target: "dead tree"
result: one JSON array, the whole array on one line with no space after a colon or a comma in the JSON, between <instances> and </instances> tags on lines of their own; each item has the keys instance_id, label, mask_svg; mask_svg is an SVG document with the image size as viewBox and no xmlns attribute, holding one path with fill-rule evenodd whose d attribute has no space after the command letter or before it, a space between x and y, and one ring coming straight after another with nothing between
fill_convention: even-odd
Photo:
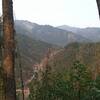
<instances>
[{"instance_id":1,"label":"dead tree","mask_svg":"<svg viewBox=\"0 0 100 100\"><path fill-rule=\"evenodd\" d=\"M3 100L16 100L16 92L15 77L14 68L15 62L15 58L14 60L15 56L14 55L15 51L15 47L14 34L14 27L13 12L13 1L11 0L2 0L2 4L3 20L3 48L4 46L3 51L3 65L4 81L4 85L5 91L4 96L5 94L5 99Z\"/></svg>"},{"instance_id":2,"label":"dead tree","mask_svg":"<svg viewBox=\"0 0 100 100\"><path fill-rule=\"evenodd\" d=\"M100 0L96 0L98 8L99 14L99 18L100 16Z\"/></svg>"}]
</instances>

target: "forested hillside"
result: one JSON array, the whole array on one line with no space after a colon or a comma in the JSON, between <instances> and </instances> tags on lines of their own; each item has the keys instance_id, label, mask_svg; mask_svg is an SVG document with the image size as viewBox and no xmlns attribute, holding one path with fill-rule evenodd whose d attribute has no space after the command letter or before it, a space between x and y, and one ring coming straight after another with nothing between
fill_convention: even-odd
<instances>
[{"instance_id":1,"label":"forested hillside","mask_svg":"<svg viewBox=\"0 0 100 100\"><path fill-rule=\"evenodd\" d=\"M68 44L70 45L66 46L64 50L57 54L54 58L50 63L51 63L51 66L55 66L56 70L62 71L66 69L66 70L70 68L73 64L75 61L79 61L89 68L90 70L94 70L96 67L97 69L96 71L100 73L100 68L99 70L100 62L100 43L71 43L73 44Z\"/></svg>"},{"instance_id":2,"label":"forested hillside","mask_svg":"<svg viewBox=\"0 0 100 100\"><path fill-rule=\"evenodd\" d=\"M16 54L18 55L20 54L20 57L19 56L17 57L16 58L16 72L17 76L20 75L19 71L17 65L18 67L18 63L20 63L19 60L20 59L21 61L22 68L23 72L23 77L26 79L32 75L33 73L33 68L34 64L39 63L44 56L48 49L49 48L53 48L53 45L47 43L32 39L32 38L25 35L19 34L17 34L16 37Z\"/></svg>"},{"instance_id":3,"label":"forested hillside","mask_svg":"<svg viewBox=\"0 0 100 100\"><path fill-rule=\"evenodd\" d=\"M31 0L30 2L23 0L1 0L0 4L2 4L0 14L0 100L100 100L100 22L98 22L100 15L100 0L96 0L95 2L88 0L82 0L84 1L76 0L69 0L67 3L66 0L36 0ZM84 27L88 28L81 28L68 26L67 24L75 26ZM98 10L99 16L94 16L98 13L96 12L98 6ZM15 20L19 18L21 20ZM96 4L98 5L93 5Z\"/></svg>"},{"instance_id":4,"label":"forested hillside","mask_svg":"<svg viewBox=\"0 0 100 100\"><path fill-rule=\"evenodd\" d=\"M48 58L49 62L45 67L43 72L42 73L40 72L38 73L39 79L37 76L37 78L32 80L29 86L30 86L30 90L31 92L29 96L29 100L32 100L34 97L34 100L38 100L42 98L44 100L55 100L55 98L60 100L99 100L100 98L100 85L99 87L100 81L100 43L86 43L81 44L77 43L72 43L65 47L65 49L61 49L60 52L56 53L57 54L53 56L55 57Z\"/></svg>"}]
</instances>

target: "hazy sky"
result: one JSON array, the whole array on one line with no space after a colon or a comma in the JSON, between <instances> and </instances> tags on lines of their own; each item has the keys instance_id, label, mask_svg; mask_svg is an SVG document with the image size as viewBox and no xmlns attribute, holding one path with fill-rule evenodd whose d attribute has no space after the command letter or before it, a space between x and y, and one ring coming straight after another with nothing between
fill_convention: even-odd
<instances>
[{"instance_id":1,"label":"hazy sky","mask_svg":"<svg viewBox=\"0 0 100 100\"><path fill-rule=\"evenodd\" d=\"M100 23L97 9L96 0L13 0L14 2L14 14L16 17L16 19L24 20L28 20L32 22L34 22L40 24L49 24L55 26L64 25L68 25L82 27L90 27L96 26L100 27Z\"/></svg>"}]
</instances>

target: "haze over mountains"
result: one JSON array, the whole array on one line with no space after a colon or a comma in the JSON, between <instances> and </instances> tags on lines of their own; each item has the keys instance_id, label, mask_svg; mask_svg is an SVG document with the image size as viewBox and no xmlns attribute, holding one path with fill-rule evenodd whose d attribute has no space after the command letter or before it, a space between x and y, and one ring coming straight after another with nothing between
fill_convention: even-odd
<instances>
[{"instance_id":1,"label":"haze over mountains","mask_svg":"<svg viewBox=\"0 0 100 100\"><path fill-rule=\"evenodd\" d=\"M55 45L61 46L65 46L70 43L77 42L92 42L97 41L100 40L100 34L98 37L96 41L96 39L94 36L95 31L96 31L98 35L99 31L98 28L94 29L94 32L92 32L93 36L92 34L92 38L88 38L81 34L85 33L84 32L84 30L78 34L79 33L73 33L75 32L71 30L67 30L66 28L66 30L61 27L55 27L48 25L39 25L35 23L32 23L28 21L20 20L16 20L15 22L15 26L17 33L23 34L28 36L36 40L38 40L48 43Z\"/></svg>"},{"instance_id":2,"label":"haze over mountains","mask_svg":"<svg viewBox=\"0 0 100 100\"><path fill-rule=\"evenodd\" d=\"M64 25L57 27L57 28L65 30L70 31L78 35L80 35L84 37L84 38L88 38L86 39L93 41L91 42L96 42L100 41L100 28L98 27L94 27L88 28L90 27L86 28L78 28L65 25Z\"/></svg>"},{"instance_id":3,"label":"haze over mountains","mask_svg":"<svg viewBox=\"0 0 100 100\"><path fill-rule=\"evenodd\" d=\"M18 40L17 38L17 42L18 41L22 56L22 62L24 70L24 74L25 76L28 72L29 74L26 78L32 75L33 73L33 65L40 62L43 58L46 53L48 49L48 48L52 48L57 46L57 45L61 47L69 46L71 43L75 42L82 43L81 49L82 48L90 48L86 45L93 45L90 47L96 49L94 43L95 42L100 42L100 29L98 28L86 28L82 29L68 26L63 26L55 27L48 25L39 25L35 23L32 23L28 21L20 20L16 20L15 22L15 26ZM67 52L66 53L72 54L73 53L72 50L73 50L77 47L73 45L72 44L71 49L68 47L69 48ZM88 53L88 51L88 50L83 49L80 51ZM72 60L72 59L70 60L68 59L67 63L70 64ZM66 49L65 51L61 53L64 55L65 53ZM77 53L75 50L74 53ZM65 62L67 60L65 59L64 59ZM74 56L73 59L75 60ZM92 51L91 55L93 53ZM71 58L71 56L68 57ZM92 55L91 58L92 60ZM83 58L85 59L84 56ZM84 43L84 47L83 45ZM88 55L90 54L86 54ZM55 58L57 58L56 56ZM58 58L60 58L59 56ZM63 60L63 56L62 59ZM59 54L60 56L60 53Z\"/></svg>"}]
</instances>

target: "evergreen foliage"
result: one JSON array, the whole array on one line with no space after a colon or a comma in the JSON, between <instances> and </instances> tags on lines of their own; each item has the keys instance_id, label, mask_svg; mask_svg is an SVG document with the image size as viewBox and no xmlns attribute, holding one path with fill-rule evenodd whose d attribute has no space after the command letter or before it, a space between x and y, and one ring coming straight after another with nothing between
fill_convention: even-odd
<instances>
[{"instance_id":1,"label":"evergreen foliage","mask_svg":"<svg viewBox=\"0 0 100 100\"><path fill-rule=\"evenodd\" d=\"M45 71L42 75L42 76L41 80L38 80L38 78L32 81L30 85L30 91L29 100L99 100L100 98L100 85L99 87L100 80L100 76L98 76L96 80L93 80L90 73L85 65L82 64L78 61L76 61L73 65L73 67L69 70L71 71L63 71L63 73L56 72L52 71L51 67L49 66L47 66Z\"/></svg>"}]
</instances>

